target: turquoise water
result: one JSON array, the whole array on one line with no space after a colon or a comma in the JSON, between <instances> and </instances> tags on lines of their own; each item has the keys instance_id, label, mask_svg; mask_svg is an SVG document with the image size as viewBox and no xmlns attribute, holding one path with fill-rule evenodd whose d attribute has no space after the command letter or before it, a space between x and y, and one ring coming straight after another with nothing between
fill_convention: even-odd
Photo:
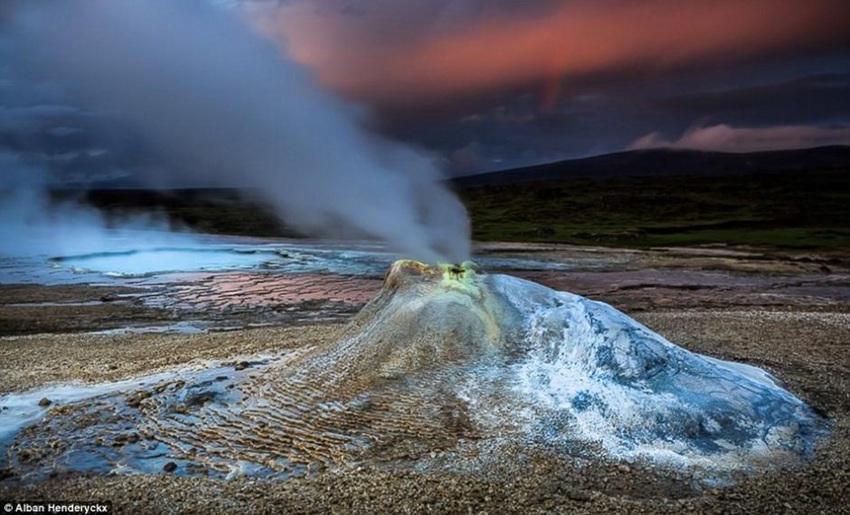
<instances>
[{"instance_id":1,"label":"turquoise water","mask_svg":"<svg viewBox=\"0 0 850 515\"><path fill-rule=\"evenodd\" d=\"M107 283L113 284L135 279L178 273L211 272L259 272L284 274L325 273L352 276L382 277L389 267L399 256L369 242L328 242L312 240L279 240L203 235L189 235L170 239L138 232L129 235L125 232L115 232L114 238L104 240L92 251L55 255L0 256L0 284L24 283L35 284ZM485 270L571 270L578 266L589 267L592 263L555 262L487 256L474 256L474 260Z\"/></svg>"}]
</instances>

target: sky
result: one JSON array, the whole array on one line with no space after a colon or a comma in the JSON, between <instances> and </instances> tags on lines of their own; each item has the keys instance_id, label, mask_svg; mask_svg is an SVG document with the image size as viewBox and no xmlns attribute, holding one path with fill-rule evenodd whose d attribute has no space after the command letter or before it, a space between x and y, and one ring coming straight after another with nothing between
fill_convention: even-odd
<instances>
[{"instance_id":1,"label":"sky","mask_svg":"<svg viewBox=\"0 0 850 515\"><path fill-rule=\"evenodd\" d=\"M337 0L217 0L279 48L280 55L303 64L328 90L358 105L370 129L434 153L450 173L459 175L633 149L664 147L740 152L850 143L850 14L842 0ZM21 81L7 65L0 68L0 144L31 153L50 145L51 157L86 162L110 153L118 163L109 170L127 169L143 152L130 126L120 131L103 128L122 124L106 115L64 102L60 84ZM90 147L82 156L78 151L80 144ZM44 135L46 119L51 133Z\"/></svg>"}]
</instances>

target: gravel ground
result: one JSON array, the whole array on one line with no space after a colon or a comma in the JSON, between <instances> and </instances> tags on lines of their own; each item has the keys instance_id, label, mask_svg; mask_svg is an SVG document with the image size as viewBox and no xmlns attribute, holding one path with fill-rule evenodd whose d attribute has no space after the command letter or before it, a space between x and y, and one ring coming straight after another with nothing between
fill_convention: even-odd
<instances>
[{"instance_id":1,"label":"gravel ground","mask_svg":"<svg viewBox=\"0 0 850 515\"><path fill-rule=\"evenodd\" d=\"M118 380L161 371L179 366L194 360L236 360L243 356L259 354L272 354L297 347L327 342L336 339L343 328L343 323L289 327L265 328L202 334L96 334L80 333L56 335L46 334L0 338L0 394L15 391L21 391L49 383L76 381L94 383Z\"/></svg>"},{"instance_id":2,"label":"gravel ground","mask_svg":"<svg viewBox=\"0 0 850 515\"><path fill-rule=\"evenodd\" d=\"M517 461L508 456L497 468L473 473L422 473L383 466L380 462L352 464L281 483L242 478L229 481L161 475L149 476L98 476L77 474L52 478L42 483L21 485L10 479L0 484L0 500L110 500L120 513L633 513L850 513L845 497L850 490L850 314L800 311L716 310L667 310L638 313L636 318L674 341L694 351L762 366L787 383L788 388L833 420L831 435L821 443L811 463L794 470L764 476L744 478L733 487L703 488L689 477L665 474L638 466L607 464L584 466L560 461L542 453ZM288 328L265 328L204 335L44 335L0 339L0 392L19 390L50 382L76 380L92 382L118 379L171 367L196 359L230 359L247 354L268 353L338 338L341 326L328 324Z\"/></svg>"}]
</instances>

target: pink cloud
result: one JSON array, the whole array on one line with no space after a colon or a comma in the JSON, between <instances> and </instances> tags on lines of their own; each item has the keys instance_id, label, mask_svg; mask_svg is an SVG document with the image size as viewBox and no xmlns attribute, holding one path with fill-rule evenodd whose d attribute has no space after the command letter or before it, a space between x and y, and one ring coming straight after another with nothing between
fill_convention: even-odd
<instances>
[{"instance_id":1,"label":"pink cloud","mask_svg":"<svg viewBox=\"0 0 850 515\"><path fill-rule=\"evenodd\" d=\"M767 53L827 45L846 39L850 26L850 18L836 15L846 7L840 0L714 0L703 2L682 2L678 0L576 0L555 2L547 9L506 13L485 7L473 15L445 11L456 2L377 0L357 15L345 14L334 1L292 0L273 12L252 17L263 32L285 43L286 49L295 59L312 67L326 84L350 96L378 104L456 95L538 81L547 83L546 97L556 95L561 79L628 70L658 71L710 61L734 62Z\"/></svg>"},{"instance_id":2,"label":"pink cloud","mask_svg":"<svg viewBox=\"0 0 850 515\"><path fill-rule=\"evenodd\" d=\"M781 150L832 145L850 145L850 127L826 127L793 125L758 128L733 127L724 124L691 128L675 141L667 140L657 132L645 135L631 143L626 149L670 148L728 152L747 152Z\"/></svg>"}]
</instances>

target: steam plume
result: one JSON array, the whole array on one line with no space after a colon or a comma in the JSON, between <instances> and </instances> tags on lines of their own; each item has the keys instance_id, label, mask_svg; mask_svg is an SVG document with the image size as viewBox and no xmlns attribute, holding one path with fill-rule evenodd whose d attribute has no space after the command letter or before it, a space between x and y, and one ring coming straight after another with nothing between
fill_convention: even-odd
<instances>
[{"instance_id":1,"label":"steam plume","mask_svg":"<svg viewBox=\"0 0 850 515\"><path fill-rule=\"evenodd\" d=\"M11 39L26 71L40 77L56 77L79 102L128 118L172 163L200 171L207 183L258 188L285 221L308 233L319 235L365 235L381 239L400 252L422 260L462 260L469 256L468 222L461 202L440 183L441 174L427 157L407 147L364 131L362 112L320 90L312 76L297 63L281 60L279 51L225 11L198 0L65 0L29 2L16 13Z\"/></svg>"},{"instance_id":2,"label":"steam plume","mask_svg":"<svg viewBox=\"0 0 850 515\"><path fill-rule=\"evenodd\" d=\"M119 248L131 237L133 247L151 247L195 243L194 237L186 233L173 233L167 219L157 217L154 212L146 216L137 215L123 220L119 223L111 223L96 209L84 206L72 198L62 202L52 201L47 192L50 187L48 173L43 167L21 161L18 157L8 153L0 152L0 256L6 257L35 256L42 255L55 256L107 250Z\"/></svg>"}]
</instances>

